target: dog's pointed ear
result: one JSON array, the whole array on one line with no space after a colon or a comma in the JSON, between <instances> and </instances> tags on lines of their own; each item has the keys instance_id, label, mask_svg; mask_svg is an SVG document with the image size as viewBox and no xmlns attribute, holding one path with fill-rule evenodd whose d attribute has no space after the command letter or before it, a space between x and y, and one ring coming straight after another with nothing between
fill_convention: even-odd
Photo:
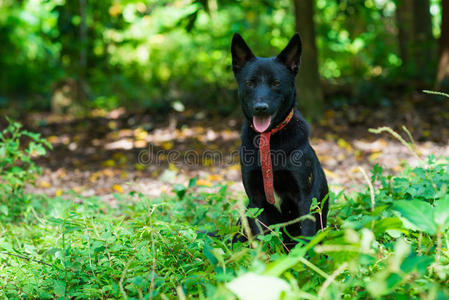
<instances>
[{"instance_id":1,"label":"dog's pointed ear","mask_svg":"<svg viewBox=\"0 0 449 300\"><path fill-rule=\"evenodd\" d=\"M280 62L286 66L289 70L296 74L298 72L300 64L300 60L302 51L302 46L301 39L298 33L295 33L287 45L276 58Z\"/></svg>"},{"instance_id":2,"label":"dog's pointed ear","mask_svg":"<svg viewBox=\"0 0 449 300\"><path fill-rule=\"evenodd\" d=\"M246 63L255 57L254 55L248 46L245 42L240 34L236 33L235 33L232 40L231 50L232 58L232 67L235 74L236 74L244 67Z\"/></svg>"}]
</instances>

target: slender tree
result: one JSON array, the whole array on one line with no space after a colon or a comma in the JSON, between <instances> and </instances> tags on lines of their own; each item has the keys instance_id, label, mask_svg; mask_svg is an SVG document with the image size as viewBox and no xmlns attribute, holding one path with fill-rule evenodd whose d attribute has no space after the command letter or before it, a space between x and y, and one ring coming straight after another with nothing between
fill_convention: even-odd
<instances>
[{"instance_id":1,"label":"slender tree","mask_svg":"<svg viewBox=\"0 0 449 300\"><path fill-rule=\"evenodd\" d=\"M414 29L415 43L413 49L419 72L424 72L423 76L430 77L431 79L436 61L436 42L432 32L432 20L430 10L430 0L413 0Z\"/></svg>"},{"instance_id":2,"label":"slender tree","mask_svg":"<svg viewBox=\"0 0 449 300\"><path fill-rule=\"evenodd\" d=\"M413 0L397 0L396 5L397 5L396 14L396 20L398 32L398 37L399 51L401 59L404 65L408 65L410 57L410 53L411 43L413 40Z\"/></svg>"},{"instance_id":3,"label":"slender tree","mask_svg":"<svg viewBox=\"0 0 449 300\"><path fill-rule=\"evenodd\" d=\"M324 101L318 68L318 59L315 34L314 13L314 0L294 0L294 6L296 22L296 30L300 33L302 41L302 52L301 65L297 81L298 85L298 93L299 105L304 112L306 117L315 119L320 116L324 109Z\"/></svg>"},{"instance_id":4,"label":"slender tree","mask_svg":"<svg viewBox=\"0 0 449 300\"><path fill-rule=\"evenodd\" d=\"M87 50L88 44L88 31L86 19L87 19L86 13L87 11L86 0L79 0L79 12L81 20L79 28L80 53L79 56L78 79L79 83L78 86L79 92L78 90L78 95L84 95L88 96L88 90L86 76L87 61L88 49Z\"/></svg>"},{"instance_id":5,"label":"slender tree","mask_svg":"<svg viewBox=\"0 0 449 300\"><path fill-rule=\"evenodd\" d=\"M430 0L397 0L396 21L397 21L399 50L403 64L407 67L406 70L417 78L422 79L431 78L436 59L436 42L433 36L432 29L432 21L430 11Z\"/></svg>"},{"instance_id":6,"label":"slender tree","mask_svg":"<svg viewBox=\"0 0 449 300\"><path fill-rule=\"evenodd\" d=\"M445 87L448 92L449 88L449 0L442 0L442 14L441 31L441 35L439 43L439 61L437 75L437 88L440 89Z\"/></svg>"}]
</instances>

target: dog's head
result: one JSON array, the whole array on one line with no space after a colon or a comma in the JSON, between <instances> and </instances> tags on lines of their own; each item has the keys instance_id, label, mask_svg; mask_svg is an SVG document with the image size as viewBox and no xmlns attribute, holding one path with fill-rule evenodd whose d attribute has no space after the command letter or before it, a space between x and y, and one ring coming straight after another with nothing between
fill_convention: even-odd
<instances>
[{"instance_id":1,"label":"dog's head","mask_svg":"<svg viewBox=\"0 0 449 300\"><path fill-rule=\"evenodd\" d=\"M293 36L287 46L281 52L278 56L269 58L256 57L252 52L240 35L236 33L233 37L231 49L232 57L232 66L238 85L238 92L239 96L245 116L253 125L254 129L259 132L264 132L280 123L286 116L295 104L295 78L299 68L302 47L300 37L298 33Z\"/></svg>"}]
</instances>

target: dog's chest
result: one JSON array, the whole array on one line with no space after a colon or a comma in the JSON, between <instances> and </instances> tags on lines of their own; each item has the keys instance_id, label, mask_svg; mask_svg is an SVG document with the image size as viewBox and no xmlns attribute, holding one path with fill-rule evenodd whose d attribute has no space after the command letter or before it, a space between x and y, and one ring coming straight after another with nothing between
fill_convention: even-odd
<instances>
[{"instance_id":1,"label":"dog's chest","mask_svg":"<svg viewBox=\"0 0 449 300\"><path fill-rule=\"evenodd\" d=\"M275 171L273 176L274 190L279 197L283 198L292 196L300 192L300 188L299 183L295 175L291 171L287 170L281 170L279 171Z\"/></svg>"},{"instance_id":2,"label":"dog's chest","mask_svg":"<svg viewBox=\"0 0 449 300\"><path fill-rule=\"evenodd\" d=\"M281 213L281 207L288 207L288 204L295 203L299 200L301 193L301 189L300 184L297 180L293 173L287 170L280 171L274 172L274 187L275 205Z\"/></svg>"}]
</instances>

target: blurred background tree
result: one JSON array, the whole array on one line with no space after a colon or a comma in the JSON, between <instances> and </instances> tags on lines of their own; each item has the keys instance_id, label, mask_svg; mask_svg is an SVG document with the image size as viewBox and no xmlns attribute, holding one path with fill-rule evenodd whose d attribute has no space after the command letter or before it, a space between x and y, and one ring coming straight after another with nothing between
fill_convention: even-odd
<instances>
[{"instance_id":1,"label":"blurred background tree","mask_svg":"<svg viewBox=\"0 0 449 300\"><path fill-rule=\"evenodd\" d=\"M406 69L411 75L423 80L432 78L434 70L433 69L436 57L434 52L436 49L436 41L433 36L432 23L429 0L398 0L396 13L398 32L398 37L400 57Z\"/></svg>"},{"instance_id":2,"label":"blurred background tree","mask_svg":"<svg viewBox=\"0 0 449 300\"><path fill-rule=\"evenodd\" d=\"M206 109L225 115L239 110L239 104L235 96L235 85L230 66L229 43L234 32L241 33L258 56L275 56L296 30L301 33L304 45L302 67L299 77L299 105L309 119L319 117L325 109L357 104L374 106L394 105L397 93L436 86L443 91L448 91L449 65L449 0L255 0L163 0L106 0L102 1L70 0L0 0L0 107L15 111L52 110L56 112L77 111L99 108L108 110L121 106L130 109L150 109L168 111L174 103Z\"/></svg>"},{"instance_id":3,"label":"blurred background tree","mask_svg":"<svg viewBox=\"0 0 449 300\"><path fill-rule=\"evenodd\" d=\"M448 89L449 83L449 0L442 0L442 15L441 30L439 54L439 60L437 78L437 89L445 88Z\"/></svg>"},{"instance_id":4,"label":"blurred background tree","mask_svg":"<svg viewBox=\"0 0 449 300\"><path fill-rule=\"evenodd\" d=\"M321 115L325 107L323 95L321 87L318 63L318 56L316 42L316 37L314 19L314 0L294 0L294 5L296 24L296 29L302 38L302 44L303 46L300 71L298 77L298 94L301 95L301 100L300 105L306 112L308 116L315 118Z\"/></svg>"}]
</instances>

